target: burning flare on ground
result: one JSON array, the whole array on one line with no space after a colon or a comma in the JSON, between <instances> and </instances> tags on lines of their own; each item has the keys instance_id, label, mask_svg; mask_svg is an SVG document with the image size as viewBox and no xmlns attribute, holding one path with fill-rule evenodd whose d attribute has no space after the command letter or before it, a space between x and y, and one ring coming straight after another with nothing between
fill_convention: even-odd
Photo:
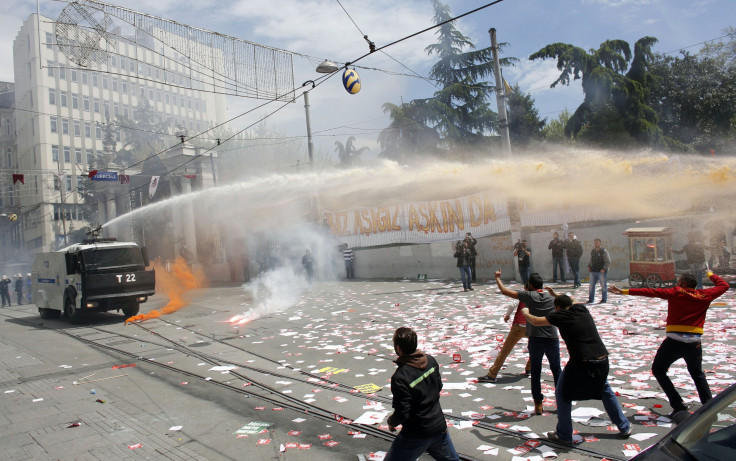
<instances>
[{"instance_id":1,"label":"burning flare on ground","mask_svg":"<svg viewBox=\"0 0 736 461\"><path fill-rule=\"evenodd\" d=\"M156 271L156 285L157 291L164 294L169 298L169 302L159 310L155 309L147 313L139 314L128 318L125 323L134 322L138 322L159 317L162 315L170 314L189 304L190 300L188 295L192 290L206 286L207 282L206 278L203 273L199 270L192 272L189 266L183 258L178 257L170 267L170 272L163 267Z\"/></svg>"}]
</instances>

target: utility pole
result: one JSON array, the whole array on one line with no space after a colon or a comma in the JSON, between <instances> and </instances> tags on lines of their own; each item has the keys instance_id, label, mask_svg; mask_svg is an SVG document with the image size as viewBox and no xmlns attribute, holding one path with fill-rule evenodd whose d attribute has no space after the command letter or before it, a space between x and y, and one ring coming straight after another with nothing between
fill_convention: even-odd
<instances>
[{"instance_id":1,"label":"utility pole","mask_svg":"<svg viewBox=\"0 0 736 461\"><path fill-rule=\"evenodd\" d=\"M65 248L68 245L67 240L67 234L65 216L65 206L64 193L64 189L66 185L66 176L65 174L63 182L61 177L57 176L59 180L59 184L61 207L60 211L62 220L63 229L64 241Z\"/></svg>"},{"instance_id":2,"label":"utility pole","mask_svg":"<svg viewBox=\"0 0 736 461\"><path fill-rule=\"evenodd\" d=\"M313 152L314 148L312 138L311 129L311 125L309 107L309 92L305 90L304 95L304 104L306 116L306 122L308 141L308 145L309 165L310 169L313 168Z\"/></svg>"},{"instance_id":3,"label":"utility pole","mask_svg":"<svg viewBox=\"0 0 736 461\"><path fill-rule=\"evenodd\" d=\"M511 150L508 115L506 108L506 94L505 85L501 73L498 52L498 47L495 28L491 28L489 31L491 42L496 88L496 95L499 119L499 130L501 138L502 151L507 158L511 158ZM507 211L509 218L511 235L510 236L512 247L521 240L521 220L520 216L519 203L517 197L509 197L507 200ZM515 277L519 273L518 262L518 258L514 257L513 262L515 270Z\"/></svg>"},{"instance_id":4,"label":"utility pole","mask_svg":"<svg viewBox=\"0 0 736 461\"><path fill-rule=\"evenodd\" d=\"M499 119L499 131L501 136L502 150L507 157L511 157L511 150L509 130L509 125L506 107L506 99L505 86L501 75L500 64L498 54L498 48L495 27L489 30L490 35L494 69L496 88L496 95Z\"/></svg>"}]
</instances>

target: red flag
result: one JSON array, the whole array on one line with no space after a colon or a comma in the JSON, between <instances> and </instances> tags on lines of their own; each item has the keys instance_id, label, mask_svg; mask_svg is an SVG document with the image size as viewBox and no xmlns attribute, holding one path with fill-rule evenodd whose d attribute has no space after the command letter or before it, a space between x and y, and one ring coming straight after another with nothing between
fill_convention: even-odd
<instances>
[{"instance_id":1,"label":"red flag","mask_svg":"<svg viewBox=\"0 0 736 461\"><path fill-rule=\"evenodd\" d=\"M119 175L120 183L123 184L129 184L130 182L130 175Z\"/></svg>"},{"instance_id":2,"label":"red flag","mask_svg":"<svg viewBox=\"0 0 736 461\"><path fill-rule=\"evenodd\" d=\"M184 174L183 176L188 179L196 179L197 175L195 174Z\"/></svg>"},{"instance_id":3,"label":"red flag","mask_svg":"<svg viewBox=\"0 0 736 461\"><path fill-rule=\"evenodd\" d=\"M97 174L98 170L90 170L88 174L89 178L92 178Z\"/></svg>"},{"instance_id":4,"label":"red flag","mask_svg":"<svg viewBox=\"0 0 736 461\"><path fill-rule=\"evenodd\" d=\"M22 183L20 184L24 184L24 175L22 174L13 174L12 177L14 186L19 181Z\"/></svg>"}]
</instances>

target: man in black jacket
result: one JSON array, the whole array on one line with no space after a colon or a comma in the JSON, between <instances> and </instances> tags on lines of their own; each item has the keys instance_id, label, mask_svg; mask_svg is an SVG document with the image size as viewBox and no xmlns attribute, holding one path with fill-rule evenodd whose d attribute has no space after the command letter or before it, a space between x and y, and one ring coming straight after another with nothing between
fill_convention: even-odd
<instances>
[{"instance_id":1,"label":"man in black jacket","mask_svg":"<svg viewBox=\"0 0 736 461\"><path fill-rule=\"evenodd\" d=\"M577 239L573 232L568 233L568 239L565 243L565 248L567 255L567 259L570 269L573 274L573 288L578 288L582 285L580 284L579 269L580 259L582 256L584 251L581 243Z\"/></svg>"},{"instance_id":2,"label":"man in black jacket","mask_svg":"<svg viewBox=\"0 0 736 461\"><path fill-rule=\"evenodd\" d=\"M402 425L402 429L391 445L384 461L395 461L416 460L425 452L437 460L460 460L448 432L445 418L439 402L440 392L442 388L441 375L438 364L434 358L417 349L417 334L409 327L400 327L395 332L393 337L394 349L398 356L395 362L398 367L391 379L394 413L387 418L389 428L393 433L398 425Z\"/></svg>"}]
</instances>

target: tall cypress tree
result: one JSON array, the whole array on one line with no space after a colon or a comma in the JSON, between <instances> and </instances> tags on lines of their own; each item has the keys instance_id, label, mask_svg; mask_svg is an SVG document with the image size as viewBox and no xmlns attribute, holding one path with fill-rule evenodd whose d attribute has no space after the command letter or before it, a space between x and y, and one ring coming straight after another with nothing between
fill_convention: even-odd
<instances>
[{"instance_id":1,"label":"tall cypress tree","mask_svg":"<svg viewBox=\"0 0 736 461\"><path fill-rule=\"evenodd\" d=\"M390 113L392 124L381 133L379 140L385 153L403 150L425 153L433 148L427 145L427 140L431 141L435 148L445 152L457 148L488 148L488 135L497 131L498 116L490 107L489 103L495 87L483 80L493 75L492 51L490 47L477 50L471 40L456 29L454 22L449 22L439 27L436 33L438 41L424 49L430 55L436 55L438 60L428 75L442 86L431 98L414 100L397 106L389 103L384 104L384 112ZM432 0L435 22L439 24L452 18L451 9L437 0ZM512 58L502 59L502 65L507 65L516 60Z\"/></svg>"}]
</instances>

